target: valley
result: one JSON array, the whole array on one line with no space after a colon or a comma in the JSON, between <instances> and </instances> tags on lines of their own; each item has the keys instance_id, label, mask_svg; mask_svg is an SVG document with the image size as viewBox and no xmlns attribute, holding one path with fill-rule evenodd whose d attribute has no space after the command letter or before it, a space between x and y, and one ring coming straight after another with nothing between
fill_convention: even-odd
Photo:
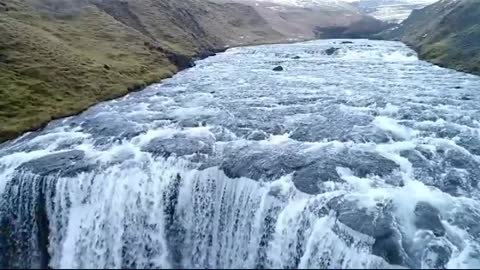
<instances>
[{"instance_id":1,"label":"valley","mask_svg":"<svg viewBox=\"0 0 480 270\"><path fill-rule=\"evenodd\" d=\"M475 268L480 265L478 227L480 216L479 186L480 78L420 61L413 51L400 42L361 40L321 40L302 43L234 48L197 62L195 67L180 72L171 78L116 100L99 104L77 116L54 121L41 131L35 132L0 146L0 267L15 268L237 268ZM283 66L283 71L272 71L277 64ZM339 48L334 53L327 53L331 47Z\"/></svg>"},{"instance_id":2,"label":"valley","mask_svg":"<svg viewBox=\"0 0 480 270\"><path fill-rule=\"evenodd\" d=\"M334 269L474 269L480 267L480 25L480 0L347 0L0 0L0 269L132 269L159 268L218 269L304 269L311 268Z\"/></svg>"}]
</instances>

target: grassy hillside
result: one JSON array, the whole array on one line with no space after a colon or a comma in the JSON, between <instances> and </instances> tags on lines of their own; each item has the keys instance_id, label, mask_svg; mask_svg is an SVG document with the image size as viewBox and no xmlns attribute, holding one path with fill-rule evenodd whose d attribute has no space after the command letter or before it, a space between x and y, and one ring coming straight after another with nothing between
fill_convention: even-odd
<instances>
[{"instance_id":1,"label":"grassy hillside","mask_svg":"<svg viewBox=\"0 0 480 270\"><path fill-rule=\"evenodd\" d=\"M480 1L476 0L443 0L420 10L414 11L410 17L398 28L392 31L385 33L384 36L390 39L400 39L417 50L421 58L432 62L439 65L467 72L475 73L480 75Z\"/></svg>"},{"instance_id":2,"label":"grassy hillside","mask_svg":"<svg viewBox=\"0 0 480 270\"><path fill-rule=\"evenodd\" d=\"M14 137L26 131L38 128L52 119L74 114L100 101L117 97L169 76L187 65L192 57L215 51L229 45L277 41L284 38L269 27L267 22L250 7L238 4L216 4L205 1L189 0L75 0L0 0L0 142Z\"/></svg>"}]
</instances>

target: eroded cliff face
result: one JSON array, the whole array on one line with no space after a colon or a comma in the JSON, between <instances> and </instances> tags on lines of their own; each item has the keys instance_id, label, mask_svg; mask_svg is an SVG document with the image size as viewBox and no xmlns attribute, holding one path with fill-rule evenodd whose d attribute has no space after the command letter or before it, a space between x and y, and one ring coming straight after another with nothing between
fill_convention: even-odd
<instances>
[{"instance_id":1,"label":"eroded cliff face","mask_svg":"<svg viewBox=\"0 0 480 270\"><path fill-rule=\"evenodd\" d=\"M480 1L474 0L443 0L419 10L415 10L406 21L403 22L399 27L381 34L384 38L401 40L418 51L420 57L439 65L459 70L476 74L480 74Z\"/></svg>"},{"instance_id":2,"label":"eroded cliff face","mask_svg":"<svg viewBox=\"0 0 480 270\"><path fill-rule=\"evenodd\" d=\"M210 55L229 46L282 41L284 37L272 28L252 7L235 3L223 4L193 0L144 0L140 1L134 0L0 0L0 87L0 142L15 137L25 131L38 128L53 119L76 113L100 101L117 97L174 74L177 70L190 66L193 58Z\"/></svg>"}]
</instances>

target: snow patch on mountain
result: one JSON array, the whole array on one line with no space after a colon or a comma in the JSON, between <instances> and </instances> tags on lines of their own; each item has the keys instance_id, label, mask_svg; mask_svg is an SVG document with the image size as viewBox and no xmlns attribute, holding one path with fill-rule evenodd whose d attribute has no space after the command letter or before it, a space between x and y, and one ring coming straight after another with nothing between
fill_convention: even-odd
<instances>
[{"instance_id":1,"label":"snow patch on mountain","mask_svg":"<svg viewBox=\"0 0 480 270\"><path fill-rule=\"evenodd\" d=\"M348 0L360 10L365 13L385 21L395 22L399 23L408 17L414 9L419 9L424 7L437 1L438 0Z\"/></svg>"},{"instance_id":2,"label":"snow patch on mountain","mask_svg":"<svg viewBox=\"0 0 480 270\"><path fill-rule=\"evenodd\" d=\"M347 1L343 0L255 0L258 2L266 2L271 3L288 6L301 7L305 7L309 8L316 7L340 7L344 8L348 7Z\"/></svg>"},{"instance_id":3,"label":"snow patch on mountain","mask_svg":"<svg viewBox=\"0 0 480 270\"><path fill-rule=\"evenodd\" d=\"M364 13L385 21L400 22L407 18L410 14L412 10L422 8L438 0L253 0L258 3L270 3L278 5L305 8L323 8L344 9L348 9L352 10L354 6Z\"/></svg>"}]
</instances>

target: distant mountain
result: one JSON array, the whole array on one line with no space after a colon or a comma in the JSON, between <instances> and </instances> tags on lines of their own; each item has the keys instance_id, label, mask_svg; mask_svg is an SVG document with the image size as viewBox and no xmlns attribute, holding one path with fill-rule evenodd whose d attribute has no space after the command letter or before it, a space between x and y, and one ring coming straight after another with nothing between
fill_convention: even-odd
<instances>
[{"instance_id":1,"label":"distant mountain","mask_svg":"<svg viewBox=\"0 0 480 270\"><path fill-rule=\"evenodd\" d=\"M367 37L373 33L377 33L387 28L387 24L361 12L355 7L343 0L215 0L218 2L237 2L250 5L269 22L273 29L292 39L333 38L346 38Z\"/></svg>"},{"instance_id":2,"label":"distant mountain","mask_svg":"<svg viewBox=\"0 0 480 270\"><path fill-rule=\"evenodd\" d=\"M480 0L442 0L431 5L419 10L415 10L400 26L381 35L384 38L401 40L412 47L417 50L421 58L442 66L453 68L458 70L480 74Z\"/></svg>"},{"instance_id":3,"label":"distant mountain","mask_svg":"<svg viewBox=\"0 0 480 270\"><path fill-rule=\"evenodd\" d=\"M398 23L407 18L414 9L420 9L438 0L229 0L233 1L250 2L259 5L268 4L272 4L296 8L301 8L321 10L339 11L346 10L353 12L360 12L364 14L369 15L381 20L392 23Z\"/></svg>"},{"instance_id":4,"label":"distant mountain","mask_svg":"<svg viewBox=\"0 0 480 270\"><path fill-rule=\"evenodd\" d=\"M258 2L267 2L282 5L298 7L307 8L324 8L326 7L344 9L351 9L351 7L348 3L348 1L342 0L255 0Z\"/></svg>"},{"instance_id":5,"label":"distant mountain","mask_svg":"<svg viewBox=\"0 0 480 270\"><path fill-rule=\"evenodd\" d=\"M374 16L375 18L390 22L398 23L404 20L411 14L412 10L419 9L433 3L438 0L347 0L349 1L360 10L365 13Z\"/></svg>"}]
</instances>

